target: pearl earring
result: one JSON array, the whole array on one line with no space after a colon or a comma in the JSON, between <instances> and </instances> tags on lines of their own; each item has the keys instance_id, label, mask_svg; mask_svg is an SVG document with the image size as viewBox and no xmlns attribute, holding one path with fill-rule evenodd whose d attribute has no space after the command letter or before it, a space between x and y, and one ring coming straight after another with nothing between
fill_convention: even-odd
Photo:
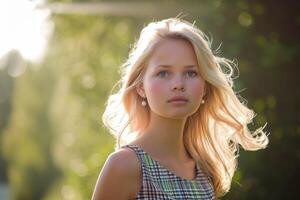
<instances>
[{"instance_id":1,"label":"pearl earring","mask_svg":"<svg viewBox=\"0 0 300 200\"><path fill-rule=\"evenodd\" d=\"M144 96L144 94L142 97L143 99L141 103L141 104L144 108L147 104L146 99Z\"/></svg>"},{"instance_id":2,"label":"pearl earring","mask_svg":"<svg viewBox=\"0 0 300 200\"><path fill-rule=\"evenodd\" d=\"M144 98L141 104L144 108L147 104L147 102L145 100Z\"/></svg>"},{"instance_id":3,"label":"pearl earring","mask_svg":"<svg viewBox=\"0 0 300 200\"><path fill-rule=\"evenodd\" d=\"M204 98L203 100L202 98L201 104L204 104L205 102Z\"/></svg>"}]
</instances>

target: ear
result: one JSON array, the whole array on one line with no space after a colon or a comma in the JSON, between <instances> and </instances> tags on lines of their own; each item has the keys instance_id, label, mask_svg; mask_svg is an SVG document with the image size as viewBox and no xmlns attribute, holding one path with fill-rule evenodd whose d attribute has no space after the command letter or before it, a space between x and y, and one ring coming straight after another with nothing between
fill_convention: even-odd
<instances>
[{"instance_id":1,"label":"ear","mask_svg":"<svg viewBox=\"0 0 300 200\"><path fill-rule=\"evenodd\" d=\"M144 89L143 82L142 82L138 83L138 85L136 86L136 90L139 95L143 98L145 98L146 97Z\"/></svg>"}]
</instances>

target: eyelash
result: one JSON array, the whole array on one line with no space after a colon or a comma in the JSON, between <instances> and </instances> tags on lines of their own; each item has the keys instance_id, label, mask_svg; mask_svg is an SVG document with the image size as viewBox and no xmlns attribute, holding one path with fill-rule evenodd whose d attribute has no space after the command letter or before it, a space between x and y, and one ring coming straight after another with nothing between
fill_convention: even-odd
<instances>
[{"instance_id":1,"label":"eyelash","mask_svg":"<svg viewBox=\"0 0 300 200\"><path fill-rule=\"evenodd\" d=\"M192 70L188 71L187 72L187 73L191 72L195 75L191 76L194 77L198 75L198 73L196 71Z\"/></svg>"},{"instance_id":2,"label":"eyelash","mask_svg":"<svg viewBox=\"0 0 300 200\"><path fill-rule=\"evenodd\" d=\"M191 76L188 77L194 77L198 75L198 73L197 72L193 70L190 70L186 72L186 74L191 73L195 74ZM163 70L165 71L161 71L157 73L157 76L164 78L163 77L166 77L164 76L162 77L161 75L163 73L168 73L170 72Z\"/></svg>"}]
</instances>

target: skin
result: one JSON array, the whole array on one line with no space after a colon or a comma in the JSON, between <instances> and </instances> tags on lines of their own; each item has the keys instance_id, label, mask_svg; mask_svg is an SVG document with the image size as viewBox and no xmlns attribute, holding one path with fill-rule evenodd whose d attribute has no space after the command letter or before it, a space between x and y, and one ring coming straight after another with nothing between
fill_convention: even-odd
<instances>
[{"instance_id":1,"label":"skin","mask_svg":"<svg viewBox=\"0 0 300 200\"><path fill-rule=\"evenodd\" d=\"M145 131L134 141L130 144L136 144L143 148L154 159L170 171L179 176L186 179L193 179L195 176L195 162L191 157L183 144L184 128L187 118L197 111L201 105L201 101L205 93L205 82L199 73L197 60L192 45L187 41L180 39L162 39L155 47L153 52L148 61L148 65L142 82L136 89L138 94L142 97L147 99L147 104L150 108L150 120L149 125ZM140 190L142 180L141 173L141 165L136 155L131 149L123 148L111 154L106 161L97 181L93 196L93 199L134 199ZM186 102L170 102L168 101L175 96L184 96L188 101Z\"/></svg>"}]
</instances>

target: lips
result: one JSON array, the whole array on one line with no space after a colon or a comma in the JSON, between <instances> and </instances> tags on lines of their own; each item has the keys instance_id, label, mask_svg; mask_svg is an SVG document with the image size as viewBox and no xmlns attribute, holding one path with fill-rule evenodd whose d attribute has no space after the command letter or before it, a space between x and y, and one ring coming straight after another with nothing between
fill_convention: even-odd
<instances>
[{"instance_id":1,"label":"lips","mask_svg":"<svg viewBox=\"0 0 300 200\"><path fill-rule=\"evenodd\" d=\"M188 100L188 99L182 96L176 96L168 100L168 102L187 102Z\"/></svg>"}]
</instances>

